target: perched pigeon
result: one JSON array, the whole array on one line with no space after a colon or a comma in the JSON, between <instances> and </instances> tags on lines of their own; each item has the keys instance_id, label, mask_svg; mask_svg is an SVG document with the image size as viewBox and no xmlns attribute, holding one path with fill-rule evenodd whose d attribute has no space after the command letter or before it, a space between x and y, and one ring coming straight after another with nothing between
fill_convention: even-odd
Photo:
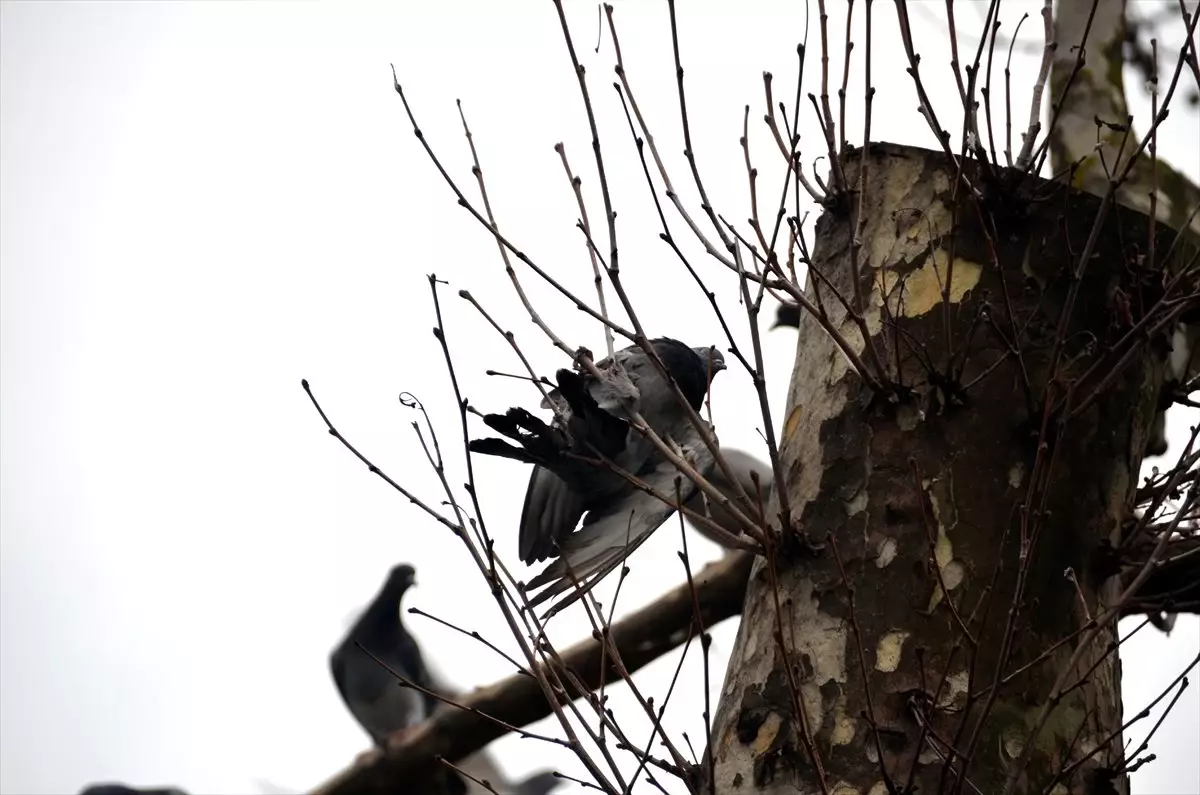
<instances>
[{"instance_id":1,"label":"perched pigeon","mask_svg":"<svg viewBox=\"0 0 1200 795\"><path fill-rule=\"evenodd\" d=\"M385 748L389 737L396 732L416 727L429 717L439 702L436 698L401 684L397 676L431 691L429 676L416 641L407 631L400 617L400 604L406 590L415 583L415 569L406 563L392 568L382 588L331 655L330 664L335 684L350 712L379 748ZM446 779L438 782L437 791L451 795L463 795L466 791L464 781L450 769L442 769Z\"/></svg>"},{"instance_id":2,"label":"perched pigeon","mask_svg":"<svg viewBox=\"0 0 1200 795\"><path fill-rule=\"evenodd\" d=\"M773 481L772 466L741 450L730 448L721 448L721 454L751 501L752 511L748 512L738 501L738 488L729 482L719 466L714 465L706 479L752 520L759 509L757 502L759 489L762 497L762 509L764 514L772 492ZM743 531L740 523L721 505L709 498L707 515L719 526L734 536L740 535ZM697 489L685 503L685 507L698 514L705 515L704 494ZM701 522L693 522L694 526L698 532L716 543L723 545L723 540ZM755 471L758 475L760 483L756 486L751 475Z\"/></svg>"},{"instance_id":3,"label":"perched pigeon","mask_svg":"<svg viewBox=\"0 0 1200 795\"><path fill-rule=\"evenodd\" d=\"M185 791L172 787L168 787L144 789L138 789L117 783L103 783L89 785L82 790L80 795L186 795Z\"/></svg>"},{"instance_id":4,"label":"perched pigeon","mask_svg":"<svg viewBox=\"0 0 1200 795\"><path fill-rule=\"evenodd\" d=\"M776 319L771 328L772 330L781 327L786 327L799 328L801 313L800 307L797 303L787 302L783 302L777 307L776 314Z\"/></svg>"},{"instance_id":5,"label":"perched pigeon","mask_svg":"<svg viewBox=\"0 0 1200 795\"><path fill-rule=\"evenodd\" d=\"M417 725L425 720L437 704L437 700L409 687L401 686L396 674L429 690L429 681L419 647L403 625L400 615L400 604L406 590L415 583L415 571L411 565L401 564L391 570L382 588L331 655L330 664L335 683L350 712L378 746L384 746L388 736L398 730ZM393 669L387 671L371 654Z\"/></svg>"},{"instance_id":6,"label":"perched pigeon","mask_svg":"<svg viewBox=\"0 0 1200 795\"><path fill-rule=\"evenodd\" d=\"M527 564L563 555L529 585L534 588L564 577L563 582L532 600L535 604L570 586L570 578L600 578L667 518L673 509L633 486L619 473L577 458L607 458L614 466L645 481L665 496L673 496L678 470L663 457L651 441L631 426L626 411L627 400L663 440L671 438L702 475L712 464L712 457L669 385L646 353L634 344L595 364L603 377L561 369L555 374L558 386L541 405L557 411L551 426L518 407L502 415L489 414L483 419L490 428L520 443L520 448L495 438L470 441L470 450L534 464L520 521L519 556ZM691 348L671 338L658 338L650 344L693 409L700 409L712 377L726 366L717 348ZM680 485L685 500L695 488L686 477ZM584 529L571 534L582 517Z\"/></svg>"},{"instance_id":7,"label":"perched pigeon","mask_svg":"<svg viewBox=\"0 0 1200 795\"><path fill-rule=\"evenodd\" d=\"M418 725L439 710L455 708L436 699L400 685L395 676L355 645L359 643L399 674L429 690L450 698L461 694L427 665L416 641L405 629L401 619L400 606L405 591L415 583L415 571L411 565L401 564L392 569L383 587L330 658L335 682L350 711L378 746L384 746L389 735ZM550 773L541 773L515 784L506 779L486 751L480 751L456 764L475 778L488 780L498 793L516 795L545 795L562 782ZM447 788L437 791L480 795L487 791L447 770Z\"/></svg>"}]
</instances>

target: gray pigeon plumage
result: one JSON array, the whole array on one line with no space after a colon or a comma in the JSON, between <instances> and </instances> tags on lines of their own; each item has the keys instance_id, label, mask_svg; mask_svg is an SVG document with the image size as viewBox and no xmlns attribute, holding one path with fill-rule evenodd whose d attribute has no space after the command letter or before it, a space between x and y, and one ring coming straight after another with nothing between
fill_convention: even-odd
<instances>
[{"instance_id":1,"label":"gray pigeon plumage","mask_svg":"<svg viewBox=\"0 0 1200 795\"><path fill-rule=\"evenodd\" d=\"M377 747L385 748L390 735L419 725L430 716L439 703L435 697L401 684L397 675L429 691L433 690L419 646L404 626L400 616L401 601L408 588L415 584L415 571L411 565L401 563L391 570L384 585L330 657L331 672L338 690L351 714L372 739ZM433 790L441 795L466 795L466 784L455 771L439 766L432 782ZM382 666L372 655L388 667Z\"/></svg>"},{"instance_id":2,"label":"gray pigeon plumage","mask_svg":"<svg viewBox=\"0 0 1200 795\"><path fill-rule=\"evenodd\" d=\"M545 589L530 599L530 605L537 605L574 588L577 582L580 587L574 594L556 603L549 613L556 612L574 601L619 565L674 513L675 507L642 490L634 490L606 506L591 511L581 529L563 539L561 555L528 583L528 590ZM698 488L668 460L657 457L652 470L640 472L640 479L659 494L673 500L678 496L685 503ZM699 432L688 422L682 422L665 436L678 444L681 457L706 480L712 472L715 460Z\"/></svg>"},{"instance_id":3,"label":"gray pigeon plumage","mask_svg":"<svg viewBox=\"0 0 1200 795\"><path fill-rule=\"evenodd\" d=\"M628 420L627 400L663 440L670 438L694 458L694 465L702 475L713 461L670 385L641 347L634 344L595 364L602 377L561 369L555 374L558 386L541 405L557 409L555 419L549 425L523 409L515 407L503 415L489 414L483 419L488 426L522 446L517 447L499 439L471 440L470 450L534 464L522 512L519 535L519 559L527 563L560 557L529 585L532 589L566 576L567 580L532 600L535 604L570 586L568 568L578 577L601 577L668 517L673 509L636 488L619 474L578 459L604 457L617 467L646 481L661 493L674 497L674 479L680 474ZM659 338L650 343L693 410L701 407L711 379L726 366L717 348L691 348L672 338ZM695 486L685 477L681 486L685 500ZM572 533L582 517L582 530ZM636 532L630 520L637 513Z\"/></svg>"},{"instance_id":4,"label":"gray pigeon plumage","mask_svg":"<svg viewBox=\"0 0 1200 795\"><path fill-rule=\"evenodd\" d=\"M762 507L764 514L771 496L773 484L772 467L748 453L734 448L721 448L721 453L733 474L751 501L752 511L747 511L738 501L739 491L725 476L721 468L715 465L707 476L708 482L730 500L732 504L739 507L753 521L759 508L757 501L759 489L762 496ZM738 536L744 533L741 524L723 507L714 500L708 499L708 515L711 520L732 535ZM685 503L685 507L698 514L705 515L705 496L698 488ZM701 522L692 522L695 529L706 538L724 546L723 540ZM751 473L758 473L759 485L755 485Z\"/></svg>"},{"instance_id":5,"label":"gray pigeon plumage","mask_svg":"<svg viewBox=\"0 0 1200 795\"><path fill-rule=\"evenodd\" d=\"M382 588L331 655L330 661L331 671L338 690L352 715L377 746L384 746L389 735L401 729L418 725L429 716L437 703L435 699L409 687L402 686L396 676L378 663L364 648L401 676L429 690L428 675L418 646L404 626L400 616L400 604L406 590L415 583L415 571L411 565L401 564L391 570Z\"/></svg>"}]
</instances>

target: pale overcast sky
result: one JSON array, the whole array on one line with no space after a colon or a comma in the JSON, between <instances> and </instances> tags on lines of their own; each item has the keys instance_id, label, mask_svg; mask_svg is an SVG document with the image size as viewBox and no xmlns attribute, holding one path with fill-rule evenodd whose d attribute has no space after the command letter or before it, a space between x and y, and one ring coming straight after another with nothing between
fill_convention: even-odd
<instances>
[{"instance_id":1,"label":"pale overcast sky","mask_svg":"<svg viewBox=\"0 0 1200 795\"><path fill-rule=\"evenodd\" d=\"M387 471L435 501L440 499L396 394L410 390L427 404L450 455L458 456L456 418L432 324L427 272L444 277L447 326L466 394L481 410L536 404L529 387L482 373L519 368L506 346L454 292L468 286L519 339L542 372L563 364L514 299L491 238L458 207L413 136L390 84L394 61L430 141L471 196L475 192L454 99L464 100L501 225L532 257L586 296L592 279L554 143L564 140L598 223L603 217L580 98L552 6L547 2L341 3L4 2L0 4L0 265L0 440L0 789L5 793L72 793L95 780L178 785L194 793L246 793L262 779L296 790L311 788L345 766L369 742L344 709L328 675L327 653L396 561L413 562L420 581L409 602L512 649L496 609L456 540L366 471L326 434L298 384L306 376L341 430ZM748 215L739 137L746 102L765 191L779 183L779 159L761 124L762 70L776 73L777 97L791 98L803 4L695 2L681 4L681 32L696 149L713 199L732 220ZM596 56L597 6L572 2L568 12L595 97L619 224L625 281L650 330L702 344L723 340L699 290L669 287L686 276L665 245L613 90L609 37ZM664 2L618 2L623 48L639 99L686 200L697 207L682 157ZM875 139L931 145L897 47L892 3L876 3ZM1193 686L1155 738L1156 760L1134 778L1135 793L1200 793L1200 709ZM1198 621L1188 616L1169 639L1145 630L1123 652L1127 718L1148 702L1198 652ZM464 688L511 673L505 661L433 622L406 616L440 669ZM515 558L515 526L528 472L506 462L478 461L482 500L504 555ZM633 610L681 579L676 534L663 532L636 555L619 611ZM955 129L942 3L928 2L914 16L926 76L947 128ZM714 416L723 443L766 455L746 411L753 388L733 369L715 385ZM573 345L604 346L597 327L528 275L524 281L547 320ZM702 737L700 658L691 655L665 723L671 731ZM494 746L514 775L553 765L578 776L579 763L560 749L508 737ZM1160 153L1199 180L1195 113L1180 107L1160 137ZM765 341L773 405L783 407L795 334L775 331ZM734 313L733 280L689 241L688 250ZM730 621L715 632L713 688L718 689L735 627ZM671 655L642 672L648 693L662 694L678 657ZM1029 90L1037 62L1020 53L1014 61L1014 93ZM557 625L561 644L585 634L583 620L568 616ZM1007 29L1037 4L1005 3ZM698 565L720 553L696 537L691 546ZM810 111L805 107L807 151L820 154ZM632 715L623 687L610 694L617 714ZM857 142L861 102L846 114ZM967 4L959 17L977 27L978 7ZM834 3L830 29L841 30L840 3ZM817 74L815 25L808 79Z\"/></svg>"}]
</instances>

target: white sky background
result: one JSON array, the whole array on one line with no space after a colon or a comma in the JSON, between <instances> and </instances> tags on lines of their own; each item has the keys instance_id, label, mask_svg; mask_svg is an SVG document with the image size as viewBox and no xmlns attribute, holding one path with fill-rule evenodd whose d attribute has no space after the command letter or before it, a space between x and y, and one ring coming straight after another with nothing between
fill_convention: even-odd
<instances>
[{"instance_id":1,"label":"white sky background","mask_svg":"<svg viewBox=\"0 0 1200 795\"><path fill-rule=\"evenodd\" d=\"M420 584L407 601L512 649L498 612L457 540L363 468L326 433L298 383L306 376L339 428L383 469L435 502L440 498L396 394L410 390L428 405L459 484L464 478L455 412L433 326L427 272L451 281L441 297L465 395L484 411L537 402L529 385L483 375L485 368L519 371L508 347L454 291L469 286L545 373L565 363L519 309L490 236L459 207L412 135L388 69L394 61L428 139L469 196L477 196L453 99L463 99L501 226L528 254L586 298L594 296L575 203L552 145L564 140L599 229L604 219L581 101L552 6L547 2L393 4L3 2L0 23L2 422L0 509L0 791L65 794L95 780L177 784L194 793L250 792L258 778L296 789L312 787L346 765L369 742L344 709L328 675L327 654L394 562L413 562ZM774 203L782 165L762 121L762 70L776 73L776 97L792 103L801 3L681 3L681 34L694 142L710 195L729 219L749 214L739 135L747 101L762 201ZM665 245L614 90L609 39L595 56L596 6L569 5L577 49L588 68L618 220L625 283L649 330L698 344L725 343L704 299ZM617 3L618 28L636 94L689 208L700 215L683 158L665 3ZM876 3L874 139L931 146L895 35L892 3ZM1135 793L1200 793L1200 705L1190 687L1150 747L1160 758L1134 777ZM1169 640L1145 629L1122 652L1128 719L1197 654L1198 621L1184 617ZM474 642L417 616L405 616L440 669L461 686L490 683L512 667ZM512 463L479 459L480 495L501 554L515 561L515 530L528 470ZM751 382L735 367L717 379L712 406L721 442L763 455ZM945 127L958 128L940 2L913 13L925 76ZM626 613L683 579L672 528L637 553L618 610ZM545 318L572 344L603 349L599 328L523 270L523 281ZM665 723L700 745L702 670L693 651ZM510 737L494 746L514 774L551 766L579 775L580 765L564 750ZM1180 105L1160 136L1160 154L1199 180L1195 112ZM743 346L750 334L733 298L735 279L701 252L672 212L672 230L724 302ZM795 334L763 334L776 424L781 420ZM1026 115L1036 59L1014 58L1015 128ZM661 699L678 656L671 655L642 672L643 687ZM735 626L729 621L715 632L713 688L718 690ZM586 633L578 614L556 622L561 645ZM819 46L814 18L805 91L816 90ZM806 102L803 129L810 160L823 149ZM694 535L689 541L697 566L720 553ZM645 738L622 687L612 705ZM852 140L861 141L860 98L847 108ZM861 97L861 29L851 95ZM977 29L981 14L964 5L959 22ZM1021 5L1006 3L1008 32ZM1022 38L1041 41L1034 18ZM829 22L842 41L840 8Z\"/></svg>"}]
</instances>

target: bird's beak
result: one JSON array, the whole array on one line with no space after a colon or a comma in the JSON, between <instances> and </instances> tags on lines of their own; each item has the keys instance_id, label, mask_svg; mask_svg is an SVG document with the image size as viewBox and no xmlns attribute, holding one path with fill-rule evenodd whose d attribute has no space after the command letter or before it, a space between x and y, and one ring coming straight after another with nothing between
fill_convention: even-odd
<instances>
[{"instance_id":1,"label":"bird's beak","mask_svg":"<svg viewBox=\"0 0 1200 795\"><path fill-rule=\"evenodd\" d=\"M715 346L710 346L705 353L704 359L707 365L709 365L714 375L718 372L727 369L723 356Z\"/></svg>"}]
</instances>

